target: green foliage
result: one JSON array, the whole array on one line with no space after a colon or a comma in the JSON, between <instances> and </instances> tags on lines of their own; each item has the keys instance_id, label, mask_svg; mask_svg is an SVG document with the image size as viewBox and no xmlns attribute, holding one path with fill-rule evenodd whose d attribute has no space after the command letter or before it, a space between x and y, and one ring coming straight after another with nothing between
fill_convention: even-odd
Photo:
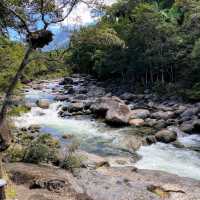
<instances>
[{"instance_id":1,"label":"green foliage","mask_svg":"<svg viewBox=\"0 0 200 200\"><path fill-rule=\"evenodd\" d=\"M14 144L15 145L11 145L7 151L5 152L5 156L8 161L11 162L18 162L22 161L25 153L25 149L20 145Z\"/></svg>"},{"instance_id":2,"label":"green foliage","mask_svg":"<svg viewBox=\"0 0 200 200\"><path fill-rule=\"evenodd\" d=\"M80 144L77 140L74 140L71 144L67 149L67 151L63 161L62 160L61 166L62 168L68 170L73 171L73 169L78 168L80 168L82 163L83 158L80 155L76 154L76 150L79 148Z\"/></svg>"},{"instance_id":3,"label":"green foliage","mask_svg":"<svg viewBox=\"0 0 200 200\"><path fill-rule=\"evenodd\" d=\"M200 83L196 83L192 88L193 89L187 89L185 92L185 97L190 100L193 101L200 101Z\"/></svg>"},{"instance_id":4,"label":"green foliage","mask_svg":"<svg viewBox=\"0 0 200 200\"><path fill-rule=\"evenodd\" d=\"M75 33L72 38L70 46L71 46L72 57L71 58L72 63L76 65L75 71L76 70L83 72L94 73L99 77L103 77L108 76L113 73L119 66L117 60L113 59L113 56L120 56L121 50L126 47L124 41L119 38L116 33L113 29L104 27L105 28L98 28L90 27L88 28L84 28L80 30L80 32Z\"/></svg>"},{"instance_id":5,"label":"green foliage","mask_svg":"<svg viewBox=\"0 0 200 200\"><path fill-rule=\"evenodd\" d=\"M25 151L25 154L23 159L25 162L39 164L37 163L44 162L52 162L56 160L59 146L59 142L57 140L53 139L51 135L47 134L46 134L39 136L37 139L31 142L30 146L27 147Z\"/></svg>"},{"instance_id":6,"label":"green foliage","mask_svg":"<svg viewBox=\"0 0 200 200\"><path fill-rule=\"evenodd\" d=\"M171 88L176 88L176 84L189 89L195 84L199 82L200 72L200 44L199 40L200 36L200 27L199 23L200 17L200 2L196 0L173 0L137 1L127 0L116 3L105 11L105 15L97 25L83 29L73 34L70 47L71 57L68 61L72 64L74 71L91 73L102 79L119 78L130 82L138 88L149 88L163 95L165 92L174 90Z\"/></svg>"},{"instance_id":7,"label":"green foliage","mask_svg":"<svg viewBox=\"0 0 200 200\"><path fill-rule=\"evenodd\" d=\"M67 55L67 52L63 52L63 50L58 50L60 51L46 52L48 53L38 51L34 51L30 59L31 61L28 65L26 69L22 78L22 82L28 80L32 80L36 78L38 79L43 78L56 78L64 76L68 74L69 73L69 69L68 68L64 62L64 56L66 59ZM9 40L4 37L0 37L0 69L1 73L0 80L0 93L5 91L7 87L19 66L22 60L24 53L24 51L26 47L19 43L9 41ZM20 84L18 84L19 88Z\"/></svg>"},{"instance_id":8,"label":"green foliage","mask_svg":"<svg viewBox=\"0 0 200 200\"><path fill-rule=\"evenodd\" d=\"M20 114L25 113L31 110L30 109L30 108L27 107L22 105L18 105L20 106L15 106L11 108L10 112L7 113L11 116L20 116Z\"/></svg>"},{"instance_id":9,"label":"green foliage","mask_svg":"<svg viewBox=\"0 0 200 200\"><path fill-rule=\"evenodd\" d=\"M61 168L62 167L64 169L71 171L73 171L73 169L78 168L80 168L81 167L82 159L79 155L75 154L70 154L72 155L69 155L63 160Z\"/></svg>"}]
</instances>

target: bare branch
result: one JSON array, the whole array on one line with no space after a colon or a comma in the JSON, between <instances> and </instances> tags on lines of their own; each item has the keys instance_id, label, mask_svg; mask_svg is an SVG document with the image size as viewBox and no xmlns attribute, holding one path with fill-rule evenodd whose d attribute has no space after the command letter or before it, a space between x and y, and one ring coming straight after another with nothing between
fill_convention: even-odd
<instances>
[{"instance_id":1,"label":"bare branch","mask_svg":"<svg viewBox=\"0 0 200 200\"><path fill-rule=\"evenodd\" d=\"M4 5L3 2L0 2L0 3L5 9L9 11L16 17L20 20L26 30L29 35L30 33L30 31L27 24L26 25L26 21L22 18L24 17L20 16L20 14L19 14L14 10L9 7Z\"/></svg>"}]
</instances>

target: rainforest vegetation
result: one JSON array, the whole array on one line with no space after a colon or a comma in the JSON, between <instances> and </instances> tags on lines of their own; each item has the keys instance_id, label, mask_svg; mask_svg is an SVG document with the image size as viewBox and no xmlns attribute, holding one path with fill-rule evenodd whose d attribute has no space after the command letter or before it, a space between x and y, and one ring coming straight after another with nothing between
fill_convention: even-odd
<instances>
[{"instance_id":1,"label":"rainforest vegetation","mask_svg":"<svg viewBox=\"0 0 200 200\"><path fill-rule=\"evenodd\" d=\"M134 84L136 88L151 89L158 91L164 94L167 92L174 92L194 100L200 99L200 81L199 83L200 72L200 2L197 0L143 0L132 1L134 0L122 0L107 9L104 16L99 23L94 26L83 28L73 34L70 44L71 60L71 65L75 71L93 74L103 80L116 77L115 78Z\"/></svg>"},{"instance_id":2,"label":"rainforest vegetation","mask_svg":"<svg viewBox=\"0 0 200 200\"><path fill-rule=\"evenodd\" d=\"M57 77L70 72L70 71L93 74L101 80L113 79L128 82L141 92L147 89L159 92L163 94L172 92L186 97L192 100L199 100L200 98L200 29L200 2L196 0L121 0L109 7L104 9L104 14L97 24L81 28L73 33L68 49L57 50L49 52L34 50L32 58L20 81L25 82L34 78ZM0 82L0 89L3 91L18 66L23 55L25 47L22 43L10 41L3 32L3 16L1 16L0 59L0 69L1 73ZM37 55L41 55L39 59L34 59ZM7 24L13 22L8 20Z\"/></svg>"}]
</instances>

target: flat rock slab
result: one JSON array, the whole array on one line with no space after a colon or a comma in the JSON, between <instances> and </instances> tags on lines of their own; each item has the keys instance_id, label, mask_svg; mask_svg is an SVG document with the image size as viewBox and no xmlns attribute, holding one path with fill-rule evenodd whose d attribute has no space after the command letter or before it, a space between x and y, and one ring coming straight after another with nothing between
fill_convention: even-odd
<instances>
[{"instance_id":1,"label":"flat rock slab","mask_svg":"<svg viewBox=\"0 0 200 200\"><path fill-rule=\"evenodd\" d=\"M134 167L101 167L96 170L82 169L75 171L74 176L66 171L58 168L46 166L42 166L20 163L6 164L6 169L10 172L12 179L16 185L17 195L17 199L30 200L104 200L176 200L200 200L200 181L196 181L188 178L182 178L178 176L158 171L140 170ZM57 192L42 188L30 189L30 186L33 180L58 180L64 182L65 186L61 192Z\"/></svg>"},{"instance_id":2,"label":"flat rock slab","mask_svg":"<svg viewBox=\"0 0 200 200\"><path fill-rule=\"evenodd\" d=\"M162 172L157 171L143 170L138 170L134 168L126 168L102 168L96 171L82 170L79 176L79 183L82 183L85 187L85 189L90 197L95 200L159 200L164 199L169 200L200 200L200 181L196 181L191 179L185 178L181 178L177 176ZM159 188L154 191L149 190L150 187ZM161 188L164 194L167 196L161 196L163 195L160 191Z\"/></svg>"}]
</instances>

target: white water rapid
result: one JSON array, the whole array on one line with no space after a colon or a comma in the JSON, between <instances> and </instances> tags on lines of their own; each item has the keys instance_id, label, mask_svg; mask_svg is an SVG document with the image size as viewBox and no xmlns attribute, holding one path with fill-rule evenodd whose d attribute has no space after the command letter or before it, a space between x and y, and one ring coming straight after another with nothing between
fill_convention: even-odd
<instances>
[{"instance_id":1,"label":"white water rapid","mask_svg":"<svg viewBox=\"0 0 200 200\"><path fill-rule=\"evenodd\" d=\"M33 102L39 99L48 99L51 103L50 108L45 110L34 106L31 111L15 119L15 123L17 127L28 127L33 124L41 126L41 131L49 133L58 138L63 142L62 137L63 134L72 134L81 141L81 148L86 151L99 154L105 156L122 156L129 157L132 155L122 151L124 137L129 137L132 128L111 129L113 128L108 127L103 123L87 118L62 118L57 115L62 104L63 103L53 101L54 95L52 88L59 87L57 82L45 85L45 89L41 91L32 89L25 91L25 99L30 102ZM137 152L142 158L134 165L139 168L144 169L159 170L169 172L181 176L188 177L200 180L200 151L195 151L192 149L200 150L200 135L197 134L184 137L180 135L179 140L186 148L177 148L170 144L163 144L159 143L149 146L142 146Z\"/></svg>"}]
</instances>

